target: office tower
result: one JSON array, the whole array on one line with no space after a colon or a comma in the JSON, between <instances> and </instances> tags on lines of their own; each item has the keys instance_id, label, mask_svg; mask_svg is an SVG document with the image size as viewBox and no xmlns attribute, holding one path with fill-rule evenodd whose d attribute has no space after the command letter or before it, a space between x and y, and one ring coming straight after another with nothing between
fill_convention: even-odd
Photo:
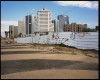
<instances>
[{"instance_id":1,"label":"office tower","mask_svg":"<svg viewBox=\"0 0 100 80\"><path fill-rule=\"evenodd\" d=\"M51 13L48 9L44 8L43 9L38 11L37 13L38 25L38 31L41 32L54 32L54 24L52 23L51 14Z\"/></svg>"},{"instance_id":2,"label":"office tower","mask_svg":"<svg viewBox=\"0 0 100 80\"><path fill-rule=\"evenodd\" d=\"M63 29L65 33L66 32L83 32L81 31L85 28L87 28L87 24L80 24L72 23L70 24L65 24Z\"/></svg>"},{"instance_id":3,"label":"office tower","mask_svg":"<svg viewBox=\"0 0 100 80\"><path fill-rule=\"evenodd\" d=\"M59 32L63 32L64 23L65 24L69 24L69 17L65 15L58 15L57 19L59 20Z\"/></svg>"},{"instance_id":4,"label":"office tower","mask_svg":"<svg viewBox=\"0 0 100 80\"><path fill-rule=\"evenodd\" d=\"M25 23L26 29L26 34L31 34L32 32L32 15L29 15L25 16L25 22L26 24Z\"/></svg>"},{"instance_id":5,"label":"office tower","mask_svg":"<svg viewBox=\"0 0 100 80\"><path fill-rule=\"evenodd\" d=\"M37 17L32 14L31 15L27 15L25 18L25 22L26 30L26 34L31 34L37 31L38 31L38 22L37 24L38 20L37 22Z\"/></svg>"},{"instance_id":6,"label":"office tower","mask_svg":"<svg viewBox=\"0 0 100 80\"><path fill-rule=\"evenodd\" d=\"M52 21L54 24L54 32L59 32L59 20L52 20Z\"/></svg>"},{"instance_id":7,"label":"office tower","mask_svg":"<svg viewBox=\"0 0 100 80\"><path fill-rule=\"evenodd\" d=\"M14 38L18 37L18 26L10 25L9 26L9 38Z\"/></svg>"},{"instance_id":8,"label":"office tower","mask_svg":"<svg viewBox=\"0 0 100 80\"><path fill-rule=\"evenodd\" d=\"M18 23L18 35L21 33L23 37L26 33L26 29L25 24L25 17L23 20L19 20Z\"/></svg>"},{"instance_id":9,"label":"office tower","mask_svg":"<svg viewBox=\"0 0 100 80\"><path fill-rule=\"evenodd\" d=\"M38 25L37 16L32 15L32 33L37 32L38 32Z\"/></svg>"}]
</instances>

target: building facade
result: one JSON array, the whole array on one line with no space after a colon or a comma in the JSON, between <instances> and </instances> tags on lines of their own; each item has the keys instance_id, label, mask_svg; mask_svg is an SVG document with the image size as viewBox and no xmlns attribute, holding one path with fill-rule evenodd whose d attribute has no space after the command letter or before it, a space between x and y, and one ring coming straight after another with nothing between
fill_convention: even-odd
<instances>
[{"instance_id":1,"label":"building facade","mask_svg":"<svg viewBox=\"0 0 100 80\"><path fill-rule=\"evenodd\" d=\"M22 19L24 20L19 20L18 23L18 35L21 33L23 37L26 33L25 22L25 18Z\"/></svg>"},{"instance_id":2,"label":"building facade","mask_svg":"<svg viewBox=\"0 0 100 80\"><path fill-rule=\"evenodd\" d=\"M18 23L18 34L22 33L23 37L24 35L27 36L29 35L29 36L35 33L40 32L54 32L54 23L52 23L51 14L51 13L48 9L44 8L43 9L38 11L36 16L32 14L25 16L26 17L22 20L19 20Z\"/></svg>"},{"instance_id":3,"label":"building facade","mask_svg":"<svg viewBox=\"0 0 100 80\"><path fill-rule=\"evenodd\" d=\"M32 33L37 32L38 32L38 25L37 16L32 15Z\"/></svg>"},{"instance_id":4,"label":"building facade","mask_svg":"<svg viewBox=\"0 0 100 80\"><path fill-rule=\"evenodd\" d=\"M9 25L9 38L14 38L18 37L18 26L13 25Z\"/></svg>"},{"instance_id":5,"label":"building facade","mask_svg":"<svg viewBox=\"0 0 100 80\"><path fill-rule=\"evenodd\" d=\"M25 22L26 24L25 23L26 30L26 34L31 34L32 32L32 15L29 15L25 16Z\"/></svg>"},{"instance_id":6,"label":"building facade","mask_svg":"<svg viewBox=\"0 0 100 80\"><path fill-rule=\"evenodd\" d=\"M59 32L59 20L52 20L52 21L54 24L54 32Z\"/></svg>"},{"instance_id":7,"label":"building facade","mask_svg":"<svg viewBox=\"0 0 100 80\"><path fill-rule=\"evenodd\" d=\"M69 17L66 15L58 15L57 19L59 20L59 32L63 32L63 28L65 24L69 24Z\"/></svg>"},{"instance_id":8,"label":"building facade","mask_svg":"<svg viewBox=\"0 0 100 80\"><path fill-rule=\"evenodd\" d=\"M26 34L33 34L33 33L38 31L38 24L37 17L34 15L33 14L25 16L25 24L26 30Z\"/></svg>"},{"instance_id":9,"label":"building facade","mask_svg":"<svg viewBox=\"0 0 100 80\"><path fill-rule=\"evenodd\" d=\"M51 14L51 13L48 9L44 8L43 9L38 11L37 14L38 27L38 31L41 32L54 32L54 24L52 23Z\"/></svg>"},{"instance_id":10,"label":"building facade","mask_svg":"<svg viewBox=\"0 0 100 80\"><path fill-rule=\"evenodd\" d=\"M70 24L65 24L63 28L63 31L66 32L83 32L81 31L85 28L87 28L87 24L80 24L72 23Z\"/></svg>"}]
</instances>

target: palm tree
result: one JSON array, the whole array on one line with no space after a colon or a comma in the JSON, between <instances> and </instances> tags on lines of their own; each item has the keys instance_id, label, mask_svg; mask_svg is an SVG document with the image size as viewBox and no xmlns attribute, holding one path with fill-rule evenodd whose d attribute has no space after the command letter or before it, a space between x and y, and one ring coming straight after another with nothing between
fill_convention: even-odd
<instances>
[{"instance_id":1,"label":"palm tree","mask_svg":"<svg viewBox=\"0 0 100 80\"><path fill-rule=\"evenodd\" d=\"M13 31L10 31L11 35L11 38L13 38L13 34L12 36Z\"/></svg>"},{"instance_id":2,"label":"palm tree","mask_svg":"<svg viewBox=\"0 0 100 80\"><path fill-rule=\"evenodd\" d=\"M13 38L13 33L12 35L13 31L9 31L8 34L9 32L9 38Z\"/></svg>"},{"instance_id":3,"label":"palm tree","mask_svg":"<svg viewBox=\"0 0 100 80\"><path fill-rule=\"evenodd\" d=\"M5 31L5 35L7 39L8 36L8 31Z\"/></svg>"}]
</instances>

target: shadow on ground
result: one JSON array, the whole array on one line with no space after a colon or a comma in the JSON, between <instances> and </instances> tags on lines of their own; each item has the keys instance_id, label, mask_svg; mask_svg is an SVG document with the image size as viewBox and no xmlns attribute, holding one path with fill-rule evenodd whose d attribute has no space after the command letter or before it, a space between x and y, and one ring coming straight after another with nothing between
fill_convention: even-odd
<instances>
[{"instance_id":1,"label":"shadow on ground","mask_svg":"<svg viewBox=\"0 0 100 80\"><path fill-rule=\"evenodd\" d=\"M65 53L56 51L52 52L54 51L49 52L47 51L6 51L8 52L3 51L2 53L1 51L1 55L5 55L8 54L6 55L11 54L65 54ZM77 55L74 53L68 53L66 52L66 54Z\"/></svg>"},{"instance_id":2,"label":"shadow on ground","mask_svg":"<svg viewBox=\"0 0 100 80\"><path fill-rule=\"evenodd\" d=\"M12 54L33 54L45 52L47 51L8 51L6 52L1 52L1 55Z\"/></svg>"},{"instance_id":3,"label":"shadow on ground","mask_svg":"<svg viewBox=\"0 0 100 80\"><path fill-rule=\"evenodd\" d=\"M23 46L18 47L14 46L16 47L13 46L13 47L8 46L10 47L1 47L1 49L16 49L25 48L30 48L28 47L24 47L26 46L22 47Z\"/></svg>"},{"instance_id":4,"label":"shadow on ground","mask_svg":"<svg viewBox=\"0 0 100 80\"><path fill-rule=\"evenodd\" d=\"M67 60L56 60L42 59L30 59L28 60L15 60L5 61L1 61L1 75L6 74L20 72L28 71L37 70L53 69L70 69L85 70L91 70L98 71L98 64L96 63L88 63L81 61Z\"/></svg>"}]
</instances>

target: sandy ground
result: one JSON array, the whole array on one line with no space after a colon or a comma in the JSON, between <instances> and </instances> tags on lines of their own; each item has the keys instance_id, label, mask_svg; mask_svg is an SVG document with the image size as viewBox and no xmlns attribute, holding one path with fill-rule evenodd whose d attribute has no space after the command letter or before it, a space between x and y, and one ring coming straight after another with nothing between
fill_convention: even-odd
<instances>
[{"instance_id":1,"label":"sandy ground","mask_svg":"<svg viewBox=\"0 0 100 80\"><path fill-rule=\"evenodd\" d=\"M77 53L78 54L72 54L72 49L70 48L68 52L68 50L64 51L55 51L47 49L40 49L32 47L29 46L31 45L20 45L20 47L18 43L18 45L5 45L1 47L1 79L98 79L98 58L97 58L86 56L85 55L78 53L81 52L74 49L73 51Z\"/></svg>"},{"instance_id":2,"label":"sandy ground","mask_svg":"<svg viewBox=\"0 0 100 80\"><path fill-rule=\"evenodd\" d=\"M98 72L96 71L83 70L79 70L75 71L77 70L63 69L59 70L61 69L50 69L48 70L41 70L33 71L21 72L9 74L3 75L1 75L2 79L98 79L98 75L97 77Z\"/></svg>"}]
</instances>

